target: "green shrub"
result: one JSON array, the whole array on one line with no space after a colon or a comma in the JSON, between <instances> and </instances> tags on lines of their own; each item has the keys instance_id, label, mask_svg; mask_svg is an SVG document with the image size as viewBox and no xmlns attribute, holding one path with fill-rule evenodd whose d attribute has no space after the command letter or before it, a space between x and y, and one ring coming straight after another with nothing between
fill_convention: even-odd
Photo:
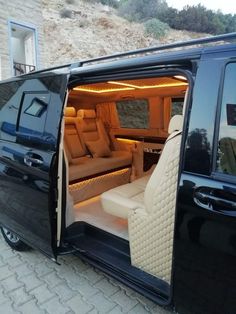
<instances>
[{"instance_id":1,"label":"green shrub","mask_svg":"<svg viewBox=\"0 0 236 314\"><path fill-rule=\"evenodd\" d=\"M210 10L200 4L195 6L191 6L187 5L180 11L176 9L169 7L163 14L157 17L162 21L169 24L171 28L196 32L202 32L206 33L215 34L227 33L236 31L236 14L224 14L220 11L214 11Z\"/></svg>"},{"instance_id":2,"label":"green shrub","mask_svg":"<svg viewBox=\"0 0 236 314\"><path fill-rule=\"evenodd\" d=\"M123 17L131 21L142 22L144 22L150 19L155 18L159 18L168 7L168 6L165 0L120 0L119 5L119 14Z\"/></svg>"},{"instance_id":3,"label":"green shrub","mask_svg":"<svg viewBox=\"0 0 236 314\"><path fill-rule=\"evenodd\" d=\"M170 28L168 24L161 22L159 19L153 18L144 23L145 29L146 34L151 36L157 39L158 39L166 35Z\"/></svg>"}]
</instances>

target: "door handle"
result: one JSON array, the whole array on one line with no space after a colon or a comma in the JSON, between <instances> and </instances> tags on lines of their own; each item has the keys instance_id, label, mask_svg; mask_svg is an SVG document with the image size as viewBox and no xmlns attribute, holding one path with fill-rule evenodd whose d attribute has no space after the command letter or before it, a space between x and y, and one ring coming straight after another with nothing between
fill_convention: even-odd
<instances>
[{"instance_id":1,"label":"door handle","mask_svg":"<svg viewBox=\"0 0 236 314\"><path fill-rule=\"evenodd\" d=\"M209 197L209 195L200 191L196 191L194 194L194 202L199 206L205 209L212 210L213 210L213 207L210 201L208 195Z\"/></svg>"},{"instance_id":2,"label":"door handle","mask_svg":"<svg viewBox=\"0 0 236 314\"><path fill-rule=\"evenodd\" d=\"M224 211L227 209L227 211L235 211L236 209L236 202L229 200L225 198L219 197L214 195L214 189L213 189L208 192L204 192L200 190L195 192L194 195L194 200L196 204L205 209L212 210L221 211L220 209L221 207L223 212Z\"/></svg>"},{"instance_id":3,"label":"door handle","mask_svg":"<svg viewBox=\"0 0 236 314\"><path fill-rule=\"evenodd\" d=\"M24 157L24 163L28 166L33 167L37 167L42 166L44 162L43 161L42 157L40 155L32 153L27 153Z\"/></svg>"}]
</instances>

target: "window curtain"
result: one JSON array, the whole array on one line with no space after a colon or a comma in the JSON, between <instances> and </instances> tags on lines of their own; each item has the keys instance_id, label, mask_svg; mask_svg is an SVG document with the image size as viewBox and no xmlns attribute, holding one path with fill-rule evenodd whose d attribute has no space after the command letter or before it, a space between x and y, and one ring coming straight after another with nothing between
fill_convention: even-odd
<instances>
[{"instance_id":1,"label":"window curtain","mask_svg":"<svg viewBox=\"0 0 236 314\"><path fill-rule=\"evenodd\" d=\"M110 129L115 128L119 128L119 126L120 126L116 108L116 104L111 102L112 103L103 103L99 104L96 106L97 116L100 120L101 119L105 127L106 131L110 132Z\"/></svg>"}]
</instances>

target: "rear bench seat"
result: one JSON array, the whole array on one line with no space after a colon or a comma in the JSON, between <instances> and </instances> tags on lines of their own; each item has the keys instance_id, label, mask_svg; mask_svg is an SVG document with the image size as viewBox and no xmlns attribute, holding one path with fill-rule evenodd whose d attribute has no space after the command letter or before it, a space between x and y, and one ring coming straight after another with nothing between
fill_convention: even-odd
<instances>
[{"instance_id":1,"label":"rear bench seat","mask_svg":"<svg viewBox=\"0 0 236 314\"><path fill-rule=\"evenodd\" d=\"M70 164L69 167L69 179L70 181L74 181L95 175L97 175L113 170L119 169L131 165L131 157L129 152L121 152L117 151L117 152L113 151L115 152L112 152L112 156L107 158L94 158L86 156L85 157L81 157L77 164Z\"/></svg>"},{"instance_id":2,"label":"rear bench seat","mask_svg":"<svg viewBox=\"0 0 236 314\"><path fill-rule=\"evenodd\" d=\"M126 167L130 167L132 163L132 153L128 151L111 151L111 156L107 157L97 157L93 158L90 153L85 144L88 141L96 141L102 138L110 145L109 139L102 123L96 116L95 110L79 110L77 115L74 107L67 107L65 111L65 138L64 145L69 164L69 182L80 181L89 177L96 176L107 172Z\"/></svg>"}]
</instances>

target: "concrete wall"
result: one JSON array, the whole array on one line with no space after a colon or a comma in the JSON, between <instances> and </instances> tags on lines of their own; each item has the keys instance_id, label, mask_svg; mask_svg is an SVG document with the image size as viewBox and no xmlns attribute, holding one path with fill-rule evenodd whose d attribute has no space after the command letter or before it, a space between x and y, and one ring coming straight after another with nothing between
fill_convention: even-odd
<instances>
[{"instance_id":1,"label":"concrete wall","mask_svg":"<svg viewBox=\"0 0 236 314\"><path fill-rule=\"evenodd\" d=\"M1 61L0 78L3 79L8 78L12 76L11 64L10 47L10 43L9 36L10 38L9 27L9 20L17 23L34 27L37 31L37 60L38 68L42 68L44 65L43 38L43 21L41 9L41 0L14 0L8 1L4 0L0 0L0 57Z\"/></svg>"}]
</instances>

